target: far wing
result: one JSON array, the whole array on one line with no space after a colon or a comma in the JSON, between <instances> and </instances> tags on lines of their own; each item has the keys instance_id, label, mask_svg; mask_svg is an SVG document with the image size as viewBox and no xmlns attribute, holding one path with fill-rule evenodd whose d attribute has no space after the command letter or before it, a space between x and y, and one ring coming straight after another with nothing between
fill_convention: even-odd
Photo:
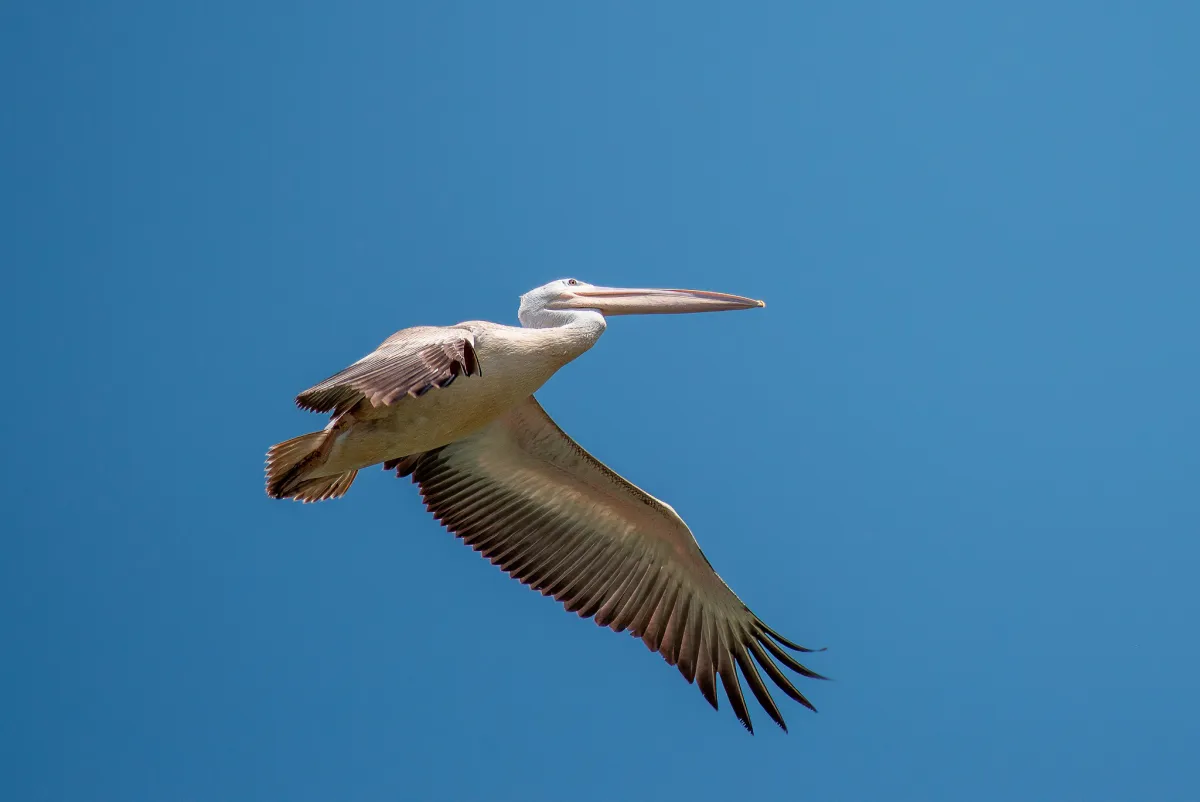
<instances>
[{"instance_id":1,"label":"far wing","mask_svg":"<svg viewBox=\"0 0 1200 802\"><path fill-rule=\"evenodd\" d=\"M373 352L349 367L300 394L296 399L297 406L314 412L345 411L366 397L374 406L391 405L404 396L417 397L434 388L446 388L460 375L481 375L472 332L464 328L424 326L405 329L391 336Z\"/></svg>"},{"instance_id":2,"label":"far wing","mask_svg":"<svg viewBox=\"0 0 1200 802\"><path fill-rule=\"evenodd\" d=\"M426 454L399 461L399 475L412 474L431 513L451 531L517 580L563 603L566 608L618 632L627 629L678 669L689 683L695 681L710 704L717 706L716 677L720 678L736 715L748 730L753 731L735 665L771 718L786 730L783 719L754 663L793 700L812 708L771 657L802 675L820 679L780 647L810 652L780 636L755 616L713 570L688 528L671 507L641 491L591 456L554 424L533 396L476 434Z\"/></svg>"}]
</instances>

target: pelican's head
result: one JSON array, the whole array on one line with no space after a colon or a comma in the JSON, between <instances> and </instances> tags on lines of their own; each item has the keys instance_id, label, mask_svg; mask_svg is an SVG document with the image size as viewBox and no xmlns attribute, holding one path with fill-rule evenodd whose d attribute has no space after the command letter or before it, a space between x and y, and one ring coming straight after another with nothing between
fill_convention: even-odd
<instances>
[{"instance_id":1,"label":"pelican's head","mask_svg":"<svg viewBox=\"0 0 1200 802\"><path fill-rule=\"evenodd\" d=\"M764 307L764 302L736 295L698 290L675 289L615 288L597 286L572 278L554 281L532 290L521 297L520 318L525 325L536 325L540 318L558 317L554 315L538 315L544 311L555 312L577 310L591 310L606 316L634 314L669 314L737 310Z\"/></svg>"}]
</instances>

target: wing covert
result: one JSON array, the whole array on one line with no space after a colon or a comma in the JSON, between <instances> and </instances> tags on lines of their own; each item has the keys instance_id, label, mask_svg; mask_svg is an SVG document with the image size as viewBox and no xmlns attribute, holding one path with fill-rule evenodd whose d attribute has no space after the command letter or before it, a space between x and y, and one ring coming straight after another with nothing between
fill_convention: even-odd
<instances>
[{"instance_id":1,"label":"wing covert","mask_svg":"<svg viewBox=\"0 0 1200 802\"><path fill-rule=\"evenodd\" d=\"M298 395L295 402L300 408L316 412L343 412L365 398L375 406L391 405L404 396L417 397L432 389L448 387L459 375L476 376L481 374L473 333L467 329L455 327L413 327L396 333L387 339L372 353L345 369Z\"/></svg>"}]
</instances>

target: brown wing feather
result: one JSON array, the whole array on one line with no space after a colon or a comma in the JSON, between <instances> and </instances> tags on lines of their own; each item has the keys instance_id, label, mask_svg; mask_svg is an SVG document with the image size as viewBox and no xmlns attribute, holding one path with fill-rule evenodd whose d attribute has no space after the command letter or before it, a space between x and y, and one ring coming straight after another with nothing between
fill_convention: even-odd
<instances>
[{"instance_id":1,"label":"brown wing feather","mask_svg":"<svg viewBox=\"0 0 1200 802\"><path fill-rule=\"evenodd\" d=\"M297 396L296 403L300 408L316 412L340 412L352 407L365 397L375 406L391 405L404 396L417 397L432 389L448 387L458 376L481 375L472 332L462 328L415 327L395 333L370 355Z\"/></svg>"},{"instance_id":2,"label":"brown wing feather","mask_svg":"<svg viewBox=\"0 0 1200 802\"><path fill-rule=\"evenodd\" d=\"M627 629L678 669L689 683L697 681L706 700L717 707L716 684L719 679L738 719L753 732L737 669L771 718L786 731L784 721L750 655L762 666L768 678L794 700L813 708L770 657L806 676L820 678L781 649L780 645L808 652L777 635L747 608L712 569L686 525L669 506L641 491L591 456L556 426L533 397L471 437L396 465L398 476L411 473L430 512L452 532L514 578L563 603L567 609L618 631Z\"/></svg>"}]
</instances>

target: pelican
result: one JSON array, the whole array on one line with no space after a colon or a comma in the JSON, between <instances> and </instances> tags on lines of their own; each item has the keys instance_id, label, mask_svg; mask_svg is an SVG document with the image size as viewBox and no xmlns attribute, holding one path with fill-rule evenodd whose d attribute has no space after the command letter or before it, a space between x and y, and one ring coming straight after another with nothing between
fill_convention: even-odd
<instances>
[{"instance_id":1,"label":"pelican","mask_svg":"<svg viewBox=\"0 0 1200 802\"><path fill-rule=\"evenodd\" d=\"M824 679L784 651L811 652L776 633L755 615L714 571L687 525L671 506L639 489L594 458L555 424L533 396L558 370L591 348L606 330L606 318L618 315L688 313L760 308L764 302L730 294L695 290L606 288L566 278L540 286L520 297L519 327L474 320L447 327L418 326L398 331L358 362L298 395L299 408L332 416L326 428L275 445L267 452L266 491L273 498L313 502L344 496L361 469L378 463L415 483L428 510L448 530L514 578L602 626L632 633L682 673L716 709L718 677L736 716L750 733L753 729L737 670L772 720L786 732L786 724L755 664L790 698L815 711L775 662L807 678Z\"/></svg>"}]
</instances>

